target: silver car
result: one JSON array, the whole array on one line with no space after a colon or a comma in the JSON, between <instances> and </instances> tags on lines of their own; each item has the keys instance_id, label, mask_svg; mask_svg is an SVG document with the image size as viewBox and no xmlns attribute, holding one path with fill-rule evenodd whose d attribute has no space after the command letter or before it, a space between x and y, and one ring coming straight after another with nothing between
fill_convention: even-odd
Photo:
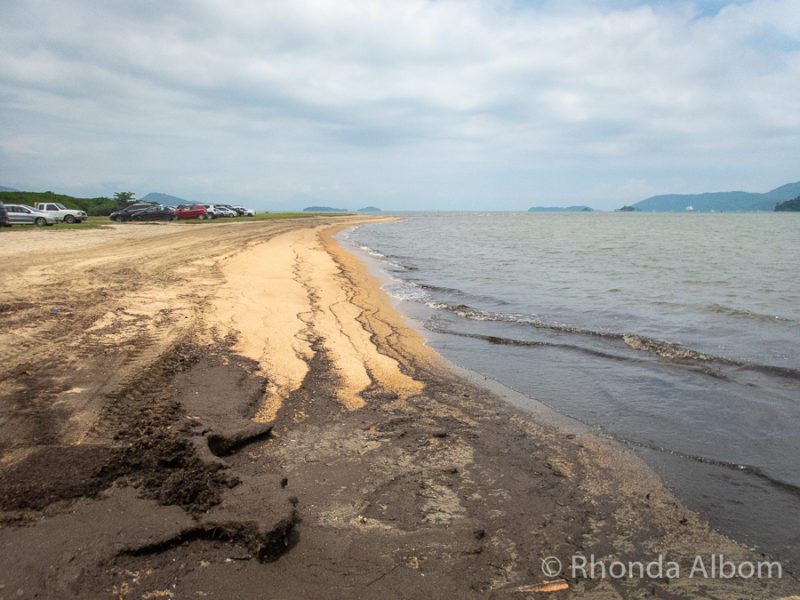
<instances>
[{"instance_id":1,"label":"silver car","mask_svg":"<svg viewBox=\"0 0 800 600\"><path fill-rule=\"evenodd\" d=\"M255 212L251 209L238 205L230 207L234 210L239 213L240 216L255 216Z\"/></svg>"},{"instance_id":2,"label":"silver car","mask_svg":"<svg viewBox=\"0 0 800 600\"><path fill-rule=\"evenodd\" d=\"M216 217L235 217L239 216L237 212L226 207L217 205L213 208L215 208L215 213Z\"/></svg>"},{"instance_id":3,"label":"silver car","mask_svg":"<svg viewBox=\"0 0 800 600\"><path fill-rule=\"evenodd\" d=\"M6 208L10 225L30 224L34 224L38 226L51 225L58 223L58 217L35 209L27 205L21 204L6 204Z\"/></svg>"}]
</instances>

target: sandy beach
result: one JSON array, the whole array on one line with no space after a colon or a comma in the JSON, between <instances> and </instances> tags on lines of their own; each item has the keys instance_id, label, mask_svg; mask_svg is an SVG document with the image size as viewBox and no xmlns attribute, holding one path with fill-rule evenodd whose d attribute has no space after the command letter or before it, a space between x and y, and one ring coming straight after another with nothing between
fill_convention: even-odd
<instances>
[{"instance_id":1,"label":"sandy beach","mask_svg":"<svg viewBox=\"0 0 800 600\"><path fill-rule=\"evenodd\" d=\"M287 220L201 224L118 224L95 230L3 232L0 236L0 495L0 598L526 598L791 598L800 588L792 577L712 576L714 556L736 565L769 562L715 532L678 502L646 465L615 442L539 420L461 374L429 348L394 309L363 263L340 247L332 235L371 217L315 217ZM609 564L664 561L656 577L583 576L569 571L574 555ZM551 593L530 591L547 582L556 582ZM564 569L556 573L547 557L558 557ZM708 576L696 569L699 556Z\"/></svg>"}]
</instances>

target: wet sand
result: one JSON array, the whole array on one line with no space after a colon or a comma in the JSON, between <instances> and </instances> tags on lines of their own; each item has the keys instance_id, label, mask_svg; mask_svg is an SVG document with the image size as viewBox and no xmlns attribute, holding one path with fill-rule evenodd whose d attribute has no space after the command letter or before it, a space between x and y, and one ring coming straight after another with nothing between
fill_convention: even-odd
<instances>
[{"instance_id":1,"label":"wet sand","mask_svg":"<svg viewBox=\"0 0 800 600\"><path fill-rule=\"evenodd\" d=\"M795 579L688 577L696 558L720 554L733 563L765 561L719 535L678 503L649 469L631 453L609 441L547 423L517 409L454 370L406 326L361 262L341 249L331 235L366 218L334 217L285 221L113 226L102 230L4 232L0 237L0 478L0 598L374 598L536 597L516 590L557 578L543 574L542 559L555 555L566 565L575 554L604 561L676 561L682 577L586 578L563 573L567 589L544 594L552 598L782 598L800 590Z\"/></svg>"}]
</instances>

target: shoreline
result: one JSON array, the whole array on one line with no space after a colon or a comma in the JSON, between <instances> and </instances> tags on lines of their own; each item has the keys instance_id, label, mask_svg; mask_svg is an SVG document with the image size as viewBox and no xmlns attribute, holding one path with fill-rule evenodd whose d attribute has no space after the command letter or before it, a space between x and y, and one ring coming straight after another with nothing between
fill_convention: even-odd
<instances>
[{"instance_id":1,"label":"shoreline","mask_svg":"<svg viewBox=\"0 0 800 600\"><path fill-rule=\"evenodd\" d=\"M651 470L632 453L605 439L540 423L452 369L396 312L366 265L335 242L335 232L371 218L330 218L321 223L225 224L208 228L169 226L143 237L130 233L85 247L91 229L66 256L61 274L33 249L14 251L22 284L2 296L5 342L22 356L62 359L58 373L12 364L1 389L12 401L0 420L0 480L9 493L4 501L0 534L0 593L68 597L236 597L395 597L504 597L545 579L540 562L546 557L596 556L608 561L676 561L688 574L696 556L722 555L736 563L763 560L716 533L677 502ZM640 593L660 597L790 597L798 583L786 574L783 579L667 578L567 578L568 589L550 597L626 598ZM64 308L31 325L30 319L58 300ZM59 276L73 284L69 294L59 289ZM46 440L35 428L47 424Z\"/></svg>"},{"instance_id":2,"label":"shoreline","mask_svg":"<svg viewBox=\"0 0 800 600\"><path fill-rule=\"evenodd\" d=\"M569 259L565 247L584 257L593 235L582 223L559 223L559 243L548 250L547 223L527 223L509 237L503 231L514 227L513 220L500 214L493 217L415 215L402 224L364 226L340 236L345 245L383 273L381 280L396 305L435 349L462 366L499 381L524 395L511 397L526 409L532 398L589 425L599 434L614 438L646 461L684 504L736 542L777 558L795 576L800 559L797 531L790 516L799 509L796 461L786 460L795 445L790 427L797 407L791 396L796 373L767 368L755 375L755 362L734 361L745 345L753 355L764 349L764 364L783 364L768 358L768 348L791 348L792 323L757 325L750 317L761 313L720 314L713 304L702 304L703 284L665 303L643 301L659 291L657 268L638 296L620 257L597 256L597 277ZM751 295L745 282L730 292L744 306ZM675 306L684 306L686 331L675 331ZM727 347L726 359L692 351L708 352L711 346ZM690 279L671 263L663 278ZM705 326L709 327L705 346L693 345ZM550 273L561 273L560 268L573 276L554 276L562 292L556 293ZM620 231L613 225L603 239L617 238ZM527 246L542 262L525 260ZM631 342L653 336L645 346ZM630 291L632 295L600 292L608 287L610 292ZM765 269L765 276L773 280L777 274ZM637 256L649 255L647 243ZM686 234L689 248L696 236ZM730 279L729 270L718 279Z\"/></svg>"}]
</instances>

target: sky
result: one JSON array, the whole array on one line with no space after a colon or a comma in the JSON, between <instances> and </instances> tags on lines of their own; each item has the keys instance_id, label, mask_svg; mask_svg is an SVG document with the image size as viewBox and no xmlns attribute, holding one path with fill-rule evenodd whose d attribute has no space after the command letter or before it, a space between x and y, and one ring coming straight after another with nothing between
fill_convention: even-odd
<instances>
[{"instance_id":1,"label":"sky","mask_svg":"<svg viewBox=\"0 0 800 600\"><path fill-rule=\"evenodd\" d=\"M763 192L800 179L800 0L681 1L589 0L119 0L1 0L0 5L0 186L92 197L123 191L168 193L191 201L243 203L260 210L291 210L314 204L356 209L370 204L386 210L524 210L531 206L586 205L611 210L656 194L731 191Z\"/></svg>"}]
</instances>

